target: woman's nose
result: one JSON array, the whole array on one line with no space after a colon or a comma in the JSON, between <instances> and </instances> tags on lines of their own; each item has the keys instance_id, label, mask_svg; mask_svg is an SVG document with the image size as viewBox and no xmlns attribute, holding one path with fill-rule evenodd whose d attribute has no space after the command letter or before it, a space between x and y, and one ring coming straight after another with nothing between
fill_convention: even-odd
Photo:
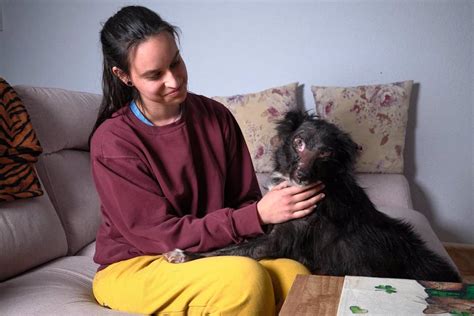
<instances>
[{"instance_id":1,"label":"woman's nose","mask_svg":"<svg viewBox=\"0 0 474 316\"><path fill-rule=\"evenodd\" d=\"M178 78L176 74L172 70L168 70L165 75L165 83L166 87L171 88L175 88L179 87L180 83Z\"/></svg>"}]
</instances>

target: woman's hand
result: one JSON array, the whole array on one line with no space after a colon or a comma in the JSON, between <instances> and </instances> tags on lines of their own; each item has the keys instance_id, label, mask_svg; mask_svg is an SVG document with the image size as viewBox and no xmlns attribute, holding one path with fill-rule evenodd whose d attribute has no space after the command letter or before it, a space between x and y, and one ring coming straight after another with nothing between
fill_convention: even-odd
<instances>
[{"instance_id":1,"label":"woman's hand","mask_svg":"<svg viewBox=\"0 0 474 316\"><path fill-rule=\"evenodd\" d=\"M324 198L324 194L319 192L324 189L324 185L320 182L315 184L300 187L296 186L291 186L285 181L272 188L257 204L257 210L262 224L276 224L303 217L311 213L315 208L317 202Z\"/></svg>"}]
</instances>

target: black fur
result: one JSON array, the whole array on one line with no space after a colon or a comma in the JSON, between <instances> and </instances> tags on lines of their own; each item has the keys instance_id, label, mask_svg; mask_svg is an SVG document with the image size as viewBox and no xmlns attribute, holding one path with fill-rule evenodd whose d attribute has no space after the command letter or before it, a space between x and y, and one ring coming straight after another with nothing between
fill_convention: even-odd
<instances>
[{"instance_id":1,"label":"black fur","mask_svg":"<svg viewBox=\"0 0 474 316\"><path fill-rule=\"evenodd\" d=\"M275 153L275 170L274 183L287 179L297 185L311 183L321 180L325 185L325 197L318 205L316 210L307 217L272 226L269 233L246 242L203 254L186 254L193 258L223 255L239 255L251 257L255 259L284 257L296 260L304 264L315 274L332 275L352 275L401 278L438 281L460 281L460 277L450 264L427 248L408 223L390 217L376 210L363 189L357 184L353 174L353 168L358 150L357 146L348 135L333 125L312 115L298 111L288 112L277 128L280 143Z\"/></svg>"}]
</instances>

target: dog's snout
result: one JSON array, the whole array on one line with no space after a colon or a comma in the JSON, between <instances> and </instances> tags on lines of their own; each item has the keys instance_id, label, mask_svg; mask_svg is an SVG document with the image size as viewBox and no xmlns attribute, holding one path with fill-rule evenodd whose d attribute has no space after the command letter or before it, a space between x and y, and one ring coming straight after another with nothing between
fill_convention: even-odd
<instances>
[{"instance_id":1,"label":"dog's snout","mask_svg":"<svg viewBox=\"0 0 474 316\"><path fill-rule=\"evenodd\" d=\"M295 168L291 178L296 183L300 184L304 184L309 181L312 180L311 169L312 168L308 168L308 166L302 163L299 163L297 167Z\"/></svg>"},{"instance_id":2,"label":"dog's snout","mask_svg":"<svg viewBox=\"0 0 474 316\"><path fill-rule=\"evenodd\" d=\"M297 169L295 173L295 177L300 180L303 180L304 179L306 175L304 171L301 169Z\"/></svg>"}]
</instances>

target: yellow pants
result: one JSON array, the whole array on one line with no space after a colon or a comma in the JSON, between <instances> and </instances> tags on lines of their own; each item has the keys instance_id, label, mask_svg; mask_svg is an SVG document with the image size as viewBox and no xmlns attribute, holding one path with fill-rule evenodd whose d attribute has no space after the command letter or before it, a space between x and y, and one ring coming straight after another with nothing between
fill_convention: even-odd
<instances>
[{"instance_id":1,"label":"yellow pants","mask_svg":"<svg viewBox=\"0 0 474 316\"><path fill-rule=\"evenodd\" d=\"M93 287L94 295L99 304L117 310L145 314L178 315L275 315L276 307L284 301L297 274L307 274L311 273L301 264L289 259L280 259L256 261L247 257L227 256L206 258L179 264L168 263L162 256L142 256L115 263L98 272L94 278Z\"/></svg>"}]
</instances>

